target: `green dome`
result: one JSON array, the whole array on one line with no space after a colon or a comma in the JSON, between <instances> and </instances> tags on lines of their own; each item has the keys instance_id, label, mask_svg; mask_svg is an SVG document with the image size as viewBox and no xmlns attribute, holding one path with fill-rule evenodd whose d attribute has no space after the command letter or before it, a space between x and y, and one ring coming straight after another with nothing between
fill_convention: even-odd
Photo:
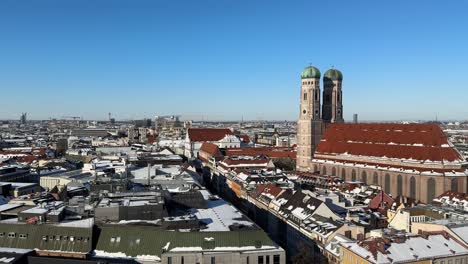
<instances>
[{"instance_id":1,"label":"green dome","mask_svg":"<svg viewBox=\"0 0 468 264\"><path fill-rule=\"evenodd\" d=\"M341 72L338 70L334 69L330 69L326 71L324 75L324 80L328 80L337 81L341 81L343 80L343 76Z\"/></svg>"},{"instance_id":2,"label":"green dome","mask_svg":"<svg viewBox=\"0 0 468 264\"><path fill-rule=\"evenodd\" d=\"M301 74L301 79L314 78L320 78L321 74L319 70L316 68L312 66L309 66L305 68Z\"/></svg>"}]
</instances>

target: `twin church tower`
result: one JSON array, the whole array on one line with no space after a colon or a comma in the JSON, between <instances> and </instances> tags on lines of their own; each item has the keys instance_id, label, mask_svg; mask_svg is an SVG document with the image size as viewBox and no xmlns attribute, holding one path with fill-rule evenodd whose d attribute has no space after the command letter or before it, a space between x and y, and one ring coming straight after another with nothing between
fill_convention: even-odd
<instances>
[{"instance_id":1,"label":"twin church tower","mask_svg":"<svg viewBox=\"0 0 468 264\"><path fill-rule=\"evenodd\" d=\"M330 69L326 71L323 77L324 90L323 91L323 104L321 104L321 99L320 82L321 74L319 70L313 66L309 66L304 69L301 76L300 113L297 128L297 171L311 171L310 164L315 151L328 124L333 123L340 123L344 122L343 116L342 93L342 84L343 76L341 72L335 69Z\"/></svg>"}]
</instances>

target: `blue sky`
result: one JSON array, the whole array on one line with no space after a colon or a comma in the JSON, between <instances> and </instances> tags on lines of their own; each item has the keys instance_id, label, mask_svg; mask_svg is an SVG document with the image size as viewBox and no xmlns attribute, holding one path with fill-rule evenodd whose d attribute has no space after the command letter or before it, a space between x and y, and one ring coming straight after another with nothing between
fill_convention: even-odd
<instances>
[{"instance_id":1,"label":"blue sky","mask_svg":"<svg viewBox=\"0 0 468 264\"><path fill-rule=\"evenodd\" d=\"M299 112L300 71L311 62L323 72L332 65L344 73L343 90L345 119L350 120L353 113L358 113L361 120L386 120L433 119L437 113L439 119L468 119L468 113L468 63L468 1L396 0L392 1L358 0L315 1L189 0L184 1L58 0L1 0L0 5L0 85L1 97L0 118L17 119L21 112L27 112L30 119L43 119L72 115L92 119L105 119L109 111L118 119L142 118L165 114L183 114L186 118L220 120L258 119L295 120Z\"/></svg>"}]
</instances>

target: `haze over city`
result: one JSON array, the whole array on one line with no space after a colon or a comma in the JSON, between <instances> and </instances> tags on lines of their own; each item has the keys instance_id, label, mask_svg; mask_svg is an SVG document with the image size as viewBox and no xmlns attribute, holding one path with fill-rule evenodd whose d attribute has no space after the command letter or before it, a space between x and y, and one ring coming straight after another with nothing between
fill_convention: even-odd
<instances>
[{"instance_id":1,"label":"haze over city","mask_svg":"<svg viewBox=\"0 0 468 264\"><path fill-rule=\"evenodd\" d=\"M466 32L468 3L464 1L443 2L439 1L215 1L14 1L9 0L0 2L0 85L3 98L0 119L18 119L19 112L27 112L29 119L46 119L72 115L90 119L106 120L109 111L120 121L174 113L182 115L183 119L210 120L296 120L299 112L297 101L300 89L300 72L311 63L323 73L332 66L343 72L344 118L349 121L354 113L358 113L361 120L433 120L437 117L441 120L467 119L468 113L466 106L468 86L462 79L468 70L468 36Z\"/></svg>"}]
</instances>

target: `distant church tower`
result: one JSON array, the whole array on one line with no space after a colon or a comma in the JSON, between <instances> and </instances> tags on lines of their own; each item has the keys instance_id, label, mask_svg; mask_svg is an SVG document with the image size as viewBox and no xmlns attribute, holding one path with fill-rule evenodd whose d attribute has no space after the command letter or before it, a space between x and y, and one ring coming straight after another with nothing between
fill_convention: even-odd
<instances>
[{"instance_id":1,"label":"distant church tower","mask_svg":"<svg viewBox=\"0 0 468 264\"><path fill-rule=\"evenodd\" d=\"M342 83L343 77L342 73L338 70L334 69L329 69L331 70L326 71L323 77L324 88L323 93L322 120L326 123L344 123L343 116L342 93Z\"/></svg>"},{"instance_id":2,"label":"distant church tower","mask_svg":"<svg viewBox=\"0 0 468 264\"><path fill-rule=\"evenodd\" d=\"M323 128L320 111L321 110L320 101L321 94L320 91L320 79L321 75L319 70L313 66L309 66L304 69L301 76L300 113L297 128L297 153L296 166L298 171L310 171L310 162L317 146L321 139Z\"/></svg>"}]
</instances>

